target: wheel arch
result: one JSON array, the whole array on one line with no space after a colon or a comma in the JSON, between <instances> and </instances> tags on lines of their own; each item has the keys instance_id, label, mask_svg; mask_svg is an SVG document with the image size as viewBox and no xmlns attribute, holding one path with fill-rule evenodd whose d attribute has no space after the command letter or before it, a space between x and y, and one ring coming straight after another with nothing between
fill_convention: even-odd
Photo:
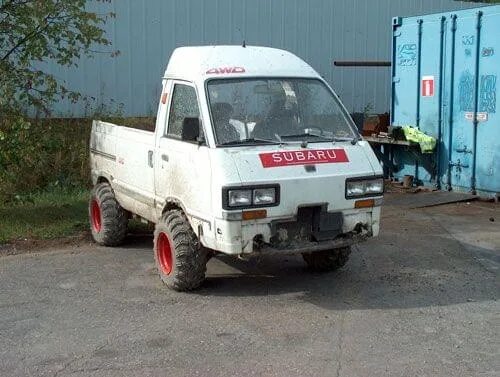
<instances>
[{"instance_id":1,"label":"wheel arch","mask_svg":"<svg viewBox=\"0 0 500 377\"><path fill-rule=\"evenodd\" d=\"M203 233L195 223L193 223L192 215L190 215L183 203L177 198L173 197L168 197L165 202L162 209L161 216L163 216L167 211L174 210L178 210L182 212L186 217L191 228L199 238Z\"/></svg>"},{"instance_id":2,"label":"wheel arch","mask_svg":"<svg viewBox=\"0 0 500 377\"><path fill-rule=\"evenodd\" d=\"M188 214L185 208L185 207L179 199L172 197L168 197L165 201L161 213L162 215L168 211L177 209L178 210L182 211L187 217L189 215Z\"/></svg>"},{"instance_id":3,"label":"wheel arch","mask_svg":"<svg viewBox=\"0 0 500 377\"><path fill-rule=\"evenodd\" d=\"M110 183L109 179L103 176L98 176L96 180L96 184L105 183L111 184Z\"/></svg>"},{"instance_id":4,"label":"wheel arch","mask_svg":"<svg viewBox=\"0 0 500 377\"><path fill-rule=\"evenodd\" d=\"M112 180L113 182L113 177L109 174L103 171L93 171L91 175L92 175L92 183L95 185L101 183L107 183L111 185Z\"/></svg>"}]
</instances>

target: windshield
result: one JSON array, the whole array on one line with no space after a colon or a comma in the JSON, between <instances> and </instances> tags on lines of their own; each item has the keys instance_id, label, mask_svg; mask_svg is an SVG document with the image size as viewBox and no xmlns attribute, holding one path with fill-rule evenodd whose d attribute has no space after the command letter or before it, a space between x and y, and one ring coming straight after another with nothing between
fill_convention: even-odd
<instances>
[{"instance_id":1,"label":"windshield","mask_svg":"<svg viewBox=\"0 0 500 377\"><path fill-rule=\"evenodd\" d=\"M208 85L208 95L216 139L218 145L235 145L247 143L275 143L294 140L305 140L309 142L319 142L327 140L350 139L357 137L350 125L347 117L336 98L321 80L288 78L278 79L251 79L225 79L209 80Z\"/></svg>"}]
</instances>

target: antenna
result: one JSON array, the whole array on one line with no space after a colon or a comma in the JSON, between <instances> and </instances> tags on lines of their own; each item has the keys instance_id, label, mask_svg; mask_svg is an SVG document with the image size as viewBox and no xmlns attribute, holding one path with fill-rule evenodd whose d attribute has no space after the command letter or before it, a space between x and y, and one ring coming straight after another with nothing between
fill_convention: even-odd
<instances>
[{"instance_id":1,"label":"antenna","mask_svg":"<svg viewBox=\"0 0 500 377\"><path fill-rule=\"evenodd\" d=\"M236 28L239 33L242 40L243 40L242 45L243 48L246 48L246 42L242 32L240 28L238 27Z\"/></svg>"}]
</instances>

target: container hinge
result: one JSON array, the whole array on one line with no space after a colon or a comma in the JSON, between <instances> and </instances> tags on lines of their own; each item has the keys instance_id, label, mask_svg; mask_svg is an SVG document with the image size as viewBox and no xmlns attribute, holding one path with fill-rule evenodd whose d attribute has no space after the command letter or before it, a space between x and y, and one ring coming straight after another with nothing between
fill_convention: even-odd
<instances>
[{"instance_id":1,"label":"container hinge","mask_svg":"<svg viewBox=\"0 0 500 377\"><path fill-rule=\"evenodd\" d=\"M452 14L451 17L452 22L451 31L454 32L458 29L457 28L456 21L458 16L456 14Z\"/></svg>"}]
</instances>

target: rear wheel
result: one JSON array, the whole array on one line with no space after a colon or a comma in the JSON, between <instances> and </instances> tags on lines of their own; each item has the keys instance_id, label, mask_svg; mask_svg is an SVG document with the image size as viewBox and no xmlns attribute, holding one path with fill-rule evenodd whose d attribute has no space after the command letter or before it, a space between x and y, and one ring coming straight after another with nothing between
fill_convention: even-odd
<instances>
[{"instance_id":1,"label":"rear wheel","mask_svg":"<svg viewBox=\"0 0 500 377\"><path fill-rule=\"evenodd\" d=\"M304 260L308 266L308 268L314 271L321 272L333 271L338 269L344 266L347 262L349 258L351 251L350 247L337 248L339 249L320 251L302 254Z\"/></svg>"},{"instance_id":2,"label":"rear wheel","mask_svg":"<svg viewBox=\"0 0 500 377\"><path fill-rule=\"evenodd\" d=\"M117 201L111 186L107 183L99 183L93 188L89 204L89 218L91 231L93 239L99 244L107 246L116 246L123 242L127 232L128 218L127 212L123 209Z\"/></svg>"},{"instance_id":3,"label":"rear wheel","mask_svg":"<svg viewBox=\"0 0 500 377\"><path fill-rule=\"evenodd\" d=\"M165 213L161 218L155 228L154 241L154 252L156 264L161 280L170 288L179 291L185 291L192 290L200 286L205 279L206 265L208 258L208 251L199 242L186 217L180 210L172 210Z\"/></svg>"}]
</instances>

